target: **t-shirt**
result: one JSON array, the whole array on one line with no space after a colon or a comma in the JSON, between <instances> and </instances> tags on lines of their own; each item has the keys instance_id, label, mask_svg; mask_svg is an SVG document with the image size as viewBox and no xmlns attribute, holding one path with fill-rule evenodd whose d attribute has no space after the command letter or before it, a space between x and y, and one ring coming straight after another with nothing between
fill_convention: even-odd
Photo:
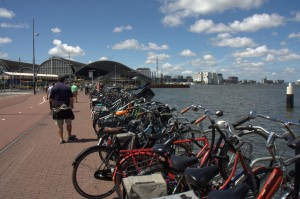
<instances>
[{"instance_id":1,"label":"t-shirt","mask_svg":"<svg viewBox=\"0 0 300 199\"><path fill-rule=\"evenodd\" d=\"M71 91L74 92L78 91L78 87L76 85L72 85L71 87Z\"/></svg>"},{"instance_id":2,"label":"t-shirt","mask_svg":"<svg viewBox=\"0 0 300 199\"><path fill-rule=\"evenodd\" d=\"M73 96L73 94L68 86L63 83L59 82L51 89L50 99L51 98L53 98L55 102L59 104L63 104L63 103L67 105L68 107L70 104L70 98L74 97Z\"/></svg>"}]
</instances>

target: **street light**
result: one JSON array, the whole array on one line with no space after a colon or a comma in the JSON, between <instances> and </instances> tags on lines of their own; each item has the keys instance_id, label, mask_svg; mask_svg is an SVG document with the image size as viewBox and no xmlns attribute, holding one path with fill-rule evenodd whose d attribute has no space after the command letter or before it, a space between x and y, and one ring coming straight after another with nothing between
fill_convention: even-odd
<instances>
[{"instance_id":1,"label":"street light","mask_svg":"<svg viewBox=\"0 0 300 199\"><path fill-rule=\"evenodd\" d=\"M35 76L36 78L35 69L35 36L37 36L40 34L36 33L35 34L34 27L34 18L33 20L33 35L32 33L33 39L33 92L35 96L36 92L36 80Z\"/></svg>"},{"instance_id":2,"label":"street light","mask_svg":"<svg viewBox=\"0 0 300 199\"><path fill-rule=\"evenodd\" d=\"M113 86L116 86L116 78L117 80L116 73L116 64L115 66L115 85Z\"/></svg>"}]
</instances>

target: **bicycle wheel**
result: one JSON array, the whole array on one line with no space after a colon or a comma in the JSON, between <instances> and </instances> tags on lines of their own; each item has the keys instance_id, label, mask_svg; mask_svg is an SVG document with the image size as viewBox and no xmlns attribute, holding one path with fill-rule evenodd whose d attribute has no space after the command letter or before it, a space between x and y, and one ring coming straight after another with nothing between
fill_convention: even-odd
<instances>
[{"instance_id":1,"label":"bicycle wheel","mask_svg":"<svg viewBox=\"0 0 300 199\"><path fill-rule=\"evenodd\" d=\"M193 157L196 156L196 153L193 152L193 148L192 145L191 145L187 143L181 143L177 144L174 144L172 148L172 154L176 155L177 156Z\"/></svg>"},{"instance_id":2,"label":"bicycle wheel","mask_svg":"<svg viewBox=\"0 0 300 199\"><path fill-rule=\"evenodd\" d=\"M250 176L243 175L238 179L235 182L235 184L244 183L246 183L250 188L248 195L248 198L256 198L256 197L260 192L266 181L271 173L272 173L273 169L272 167L260 167L253 169L253 173L255 184L255 185L252 184ZM256 192L253 192L253 187L255 186L256 188Z\"/></svg>"},{"instance_id":3,"label":"bicycle wheel","mask_svg":"<svg viewBox=\"0 0 300 199\"><path fill-rule=\"evenodd\" d=\"M155 168L164 170L167 166L165 162L158 156L154 154L150 153L140 153L135 155L129 156L120 163L116 169L116 171L114 175L115 189L120 199L121 197L122 199L123 192L122 179L126 177L131 176L144 175L145 171L149 171L149 169L153 169Z\"/></svg>"},{"instance_id":4,"label":"bicycle wheel","mask_svg":"<svg viewBox=\"0 0 300 199\"><path fill-rule=\"evenodd\" d=\"M114 184L112 180L112 176L115 165L119 158L118 154L114 154L116 153L108 147L98 146L94 146L89 148L79 155L75 160L73 164L72 181L74 187L78 193L84 197L89 198L104 198L112 194L115 190Z\"/></svg>"},{"instance_id":5,"label":"bicycle wheel","mask_svg":"<svg viewBox=\"0 0 300 199\"><path fill-rule=\"evenodd\" d=\"M240 146L241 142L236 138L235 138L230 141L235 147L239 147L238 150L240 151L244 158L244 160L248 161L249 163L255 159L259 158L262 156L262 152L261 148L257 146L258 144L262 143L263 145L265 144L268 137L264 132L260 131L241 131L237 133L238 137L242 138L244 143ZM230 173L231 173L231 168L233 167L235 158L235 153L232 152L228 143L225 143L220 152L220 156L223 157L220 161L220 172L223 178L226 179L228 178ZM273 163L272 161L259 161L260 165L261 166L270 167L274 164ZM237 170L239 170L240 166L239 164Z\"/></svg>"}]
</instances>

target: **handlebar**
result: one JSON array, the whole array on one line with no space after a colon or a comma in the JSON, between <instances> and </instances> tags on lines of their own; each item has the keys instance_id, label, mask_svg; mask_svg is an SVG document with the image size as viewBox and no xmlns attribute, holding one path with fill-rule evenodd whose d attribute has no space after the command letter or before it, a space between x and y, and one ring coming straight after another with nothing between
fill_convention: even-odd
<instances>
[{"instance_id":1,"label":"handlebar","mask_svg":"<svg viewBox=\"0 0 300 199\"><path fill-rule=\"evenodd\" d=\"M232 123L232 126L235 128L240 125L243 124L248 121L251 120L251 116L249 115L247 115L237 120L236 122Z\"/></svg>"}]
</instances>

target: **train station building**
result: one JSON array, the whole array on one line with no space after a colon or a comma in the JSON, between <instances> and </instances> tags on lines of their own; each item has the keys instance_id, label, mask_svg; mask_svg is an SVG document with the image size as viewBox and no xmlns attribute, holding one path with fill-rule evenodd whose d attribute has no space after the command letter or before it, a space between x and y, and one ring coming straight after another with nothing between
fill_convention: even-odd
<instances>
[{"instance_id":1,"label":"train station building","mask_svg":"<svg viewBox=\"0 0 300 199\"><path fill-rule=\"evenodd\" d=\"M33 71L35 71L36 82L38 86L42 86L56 80L57 75L65 75L70 83L74 81L87 81L92 83L97 80L104 81L107 83L116 84L140 84L151 83L152 79L119 62L105 60L103 61L98 61L87 64L74 61L55 56L53 56L40 64L36 64L33 70L33 64L8 60L0 59L0 83L10 87L32 86L33 76Z\"/></svg>"}]
</instances>

